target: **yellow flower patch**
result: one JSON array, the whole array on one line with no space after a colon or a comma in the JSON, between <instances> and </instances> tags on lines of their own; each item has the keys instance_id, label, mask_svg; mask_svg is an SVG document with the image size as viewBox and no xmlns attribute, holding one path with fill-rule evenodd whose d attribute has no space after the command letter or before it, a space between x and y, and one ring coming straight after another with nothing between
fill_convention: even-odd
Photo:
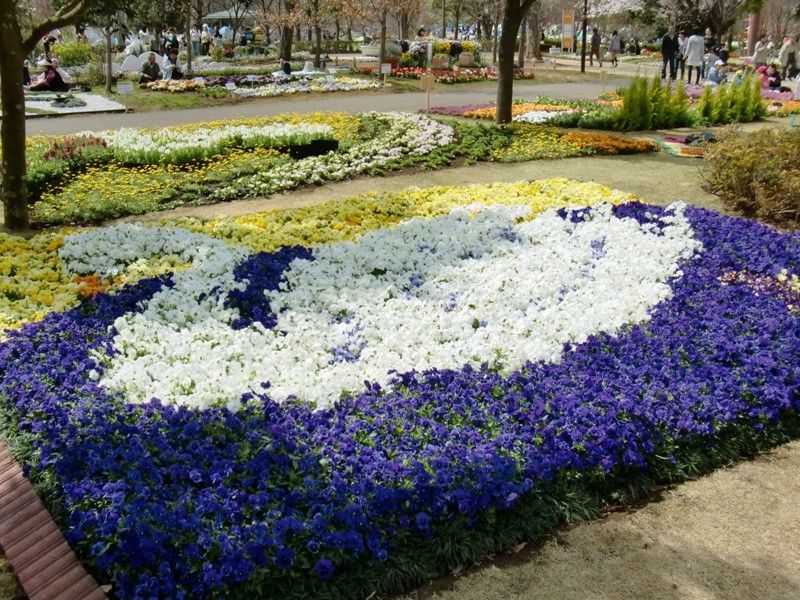
<instances>
[{"instance_id":1,"label":"yellow flower patch","mask_svg":"<svg viewBox=\"0 0 800 600\"><path fill-rule=\"evenodd\" d=\"M587 206L598 202L621 203L636 200L634 196L599 184L556 178L547 180L483 185L412 188L397 193L372 193L304 208L274 210L256 214L207 220L184 218L162 221L159 226L179 227L247 247L253 251L273 251L282 246L295 245L309 246L354 239L373 229L391 226L414 217L433 217L445 214L455 207L476 203L493 205L529 204L532 218L546 210L570 205ZM73 307L86 297L149 277L176 271L188 267L174 257L162 256L139 260L129 266L110 283L91 276L74 278L63 272L58 252L70 230L38 234L29 240L0 233L0 340L3 330L16 328L25 323L40 320L51 311L63 311ZM106 193L114 193L113 185L124 187L130 184L118 175L105 181ZM167 173L171 178L182 174L178 173Z\"/></svg>"},{"instance_id":2,"label":"yellow flower patch","mask_svg":"<svg viewBox=\"0 0 800 600\"><path fill-rule=\"evenodd\" d=\"M398 193L372 193L349 199L333 201L311 207L275 210L257 214L208 220L185 218L166 222L189 230L243 245L254 251L273 251L282 246L297 245L307 246L353 239L371 230L392 225L414 217L433 217L445 214L455 207L474 203L493 204L530 204L532 217L548 209L570 205L584 206L600 202L620 203L635 200L635 196L593 183L585 183L558 178L540 181L466 186L443 186L427 188L411 188Z\"/></svg>"},{"instance_id":3,"label":"yellow flower patch","mask_svg":"<svg viewBox=\"0 0 800 600\"><path fill-rule=\"evenodd\" d=\"M572 106L567 105L532 103L519 103L512 105L512 116L515 116L530 112L541 111L553 112L558 111L574 110ZM497 111L495 106L485 108L472 110L464 113L465 117L489 119L493 119Z\"/></svg>"}]
</instances>

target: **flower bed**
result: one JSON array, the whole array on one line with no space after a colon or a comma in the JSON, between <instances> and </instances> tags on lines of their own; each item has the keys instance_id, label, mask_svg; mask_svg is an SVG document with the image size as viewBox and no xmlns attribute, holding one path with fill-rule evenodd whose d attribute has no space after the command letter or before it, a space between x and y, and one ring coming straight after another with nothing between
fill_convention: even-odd
<instances>
[{"instance_id":1,"label":"flower bed","mask_svg":"<svg viewBox=\"0 0 800 600\"><path fill-rule=\"evenodd\" d=\"M497 80L498 72L496 67L455 67L451 69L429 69L421 67L400 67L392 69L392 77L418 79L424 74L432 73L437 83L448 84L493 80ZM514 79L534 79L534 74L519 68L514 69ZM367 68L368 72L376 72L375 68Z\"/></svg>"},{"instance_id":2,"label":"flower bed","mask_svg":"<svg viewBox=\"0 0 800 600\"><path fill-rule=\"evenodd\" d=\"M501 162L515 162L529 160L565 158L586 155L630 154L656 151L657 147L653 142L618 135L595 132L574 131L531 125L524 123L517 123L510 126L514 136L510 143L492 152L492 159Z\"/></svg>"},{"instance_id":3,"label":"flower bed","mask_svg":"<svg viewBox=\"0 0 800 600\"><path fill-rule=\"evenodd\" d=\"M175 156L182 157L184 152L198 159L205 157L206 162L179 168L160 164L162 151L145 143L148 152L129 150L129 154L147 159L141 167L96 168L91 166L55 188L46 190L33 208L33 218L40 223L89 222L132 214L140 214L192 202L216 202L246 196L266 195L306 185L341 180L358 175L415 164L437 150L451 145L456 141L453 128L424 116L399 113L372 113L357 117L332 113L321 114L296 116L285 125L283 116L260 120L259 124L219 123L209 132L203 132L203 125L168 128L157 133L173 140L233 139L239 147L247 147L248 141L258 145L257 152L236 151L212 161L213 147L208 152L200 145L175 151ZM344 146L335 152L293 160L259 146L269 139L262 133L323 131L326 121L356 123L356 128L369 126L370 132L365 134L349 129ZM252 137L242 139L243 131L253 132ZM128 134L122 132L119 136L121 144ZM128 148L141 145L137 140L136 144L121 146ZM337 140L340 134L332 124Z\"/></svg>"},{"instance_id":4,"label":"flower bed","mask_svg":"<svg viewBox=\"0 0 800 600\"><path fill-rule=\"evenodd\" d=\"M116 597L355 598L392 591L550 528L571 514L593 514L614 491L679 478L780 437L780 419L800 407L800 318L790 304L800 261L800 239L758 224L694 208L644 206L596 185L554 182L518 190L498 207L473 203L493 190L427 195L427 204L400 202L400 218L381 197L366 198L358 212L307 209L300 229L285 231L267 214L282 236L271 252L253 254L223 241L229 221L208 225L215 237L174 227L119 226L65 236L58 258L69 274L106 280L142 261L168 257L183 269L86 300L78 307L11 333L1 347L0 403L6 435L63 522L67 539ZM342 235L356 240L308 247L302 235ZM573 209L604 197L613 203ZM359 226L359 213L372 219L367 231Z\"/></svg>"},{"instance_id":5,"label":"flower bed","mask_svg":"<svg viewBox=\"0 0 800 600\"><path fill-rule=\"evenodd\" d=\"M379 81L348 77L342 77L334 80L316 79L282 82L249 88L239 88L233 91L235 95L243 98L254 97L271 97L304 93L321 92L325 93L347 91L356 91L378 89L383 89L383 84Z\"/></svg>"},{"instance_id":6,"label":"flower bed","mask_svg":"<svg viewBox=\"0 0 800 600\"><path fill-rule=\"evenodd\" d=\"M221 154L228 148L287 148L292 146L307 145L317 141L333 139L333 130L329 125L315 124L270 123L261 126L231 125L187 131L168 127L154 130L142 130L126 128L97 132L85 132L76 136L100 138L113 153L116 161L122 164L179 164L199 161Z\"/></svg>"}]
</instances>

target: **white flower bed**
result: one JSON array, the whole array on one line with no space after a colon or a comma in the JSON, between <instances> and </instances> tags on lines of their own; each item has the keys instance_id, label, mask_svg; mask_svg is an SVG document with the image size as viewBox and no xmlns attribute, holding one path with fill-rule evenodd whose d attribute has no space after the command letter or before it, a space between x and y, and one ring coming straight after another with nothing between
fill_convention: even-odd
<instances>
[{"instance_id":1,"label":"white flower bed","mask_svg":"<svg viewBox=\"0 0 800 600\"><path fill-rule=\"evenodd\" d=\"M216 200L227 200L237 197L267 195L303 185L342 180L387 164L391 161L406 156L420 156L428 154L437 148L451 144L456 140L453 128L423 115L404 113L366 113L370 117L381 120L387 125L386 131L368 142L358 144L344 150L307 158L280 165L229 186L221 186L210 195Z\"/></svg>"},{"instance_id":2,"label":"white flower bed","mask_svg":"<svg viewBox=\"0 0 800 600\"><path fill-rule=\"evenodd\" d=\"M84 132L80 135L99 137L123 159L127 158L150 163L174 159L187 154L196 155L199 150L204 154L215 154L225 147L235 144L245 146L276 147L322 139L329 139L333 137L333 130L329 125L302 123L297 124L285 123L275 123L261 126L236 125L208 128L194 128L188 131L177 128L165 128L154 130L143 130L128 128L96 132Z\"/></svg>"},{"instance_id":3,"label":"white flower bed","mask_svg":"<svg viewBox=\"0 0 800 600\"><path fill-rule=\"evenodd\" d=\"M585 220L575 224L550 211L531 221L520 222L528 207L465 207L437 219L414 219L395 227L366 233L360 240L317 247L314 261L295 260L287 270L281 289L268 293L263 302L277 315L277 327L267 330L259 322L237 331L230 327L237 312L223 306L227 292L237 286L231 272L244 253L199 235L126 226L69 237L61 254L70 269L111 273L138 253L187 252L194 257L194 267L175 276L175 287L158 293L140 312L124 315L115 322L114 355L108 359L102 385L123 392L128 400L144 402L155 396L164 401L198 407L228 401L268 380L272 385L270 394L279 401L291 395L329 407L344 390L358 390L364 380L387 382L390 370L453 368L486 362L511 370L530 360L559 361L565 343L579 343L599 332L614 333L627 324L646 320L653 306L670 296L669 280L681 274L679 263L700 249L681 206L675 206L658 228L613 215L610 205L596 205ZM116 247L126 244L137 250L116 255Z\"/></svg>"},{"instance_id":4,"label":"white flower bed","mask_svg":"<svg viewBox=\"0 0 800 600\"><path fill-rule=\"evenodd\" d=\"M281 83L275 83L249 88L237 88L233 93L238 96L245 98L254 97L272 97L302 93L321 92L355 91L362 90L381 89L384 85L379 81L347 77L330 80L321 78Z\"/></svg>"},{"instance_id":5,"label":"white flower bed","mask_svg":"<svg viewBox=\"0 0 800 600\"><path fill-rule=\"evenodd\" d=\"M524 113L518 115L513 118L514 121L535 124L545 123L557 116L577 112L573 110L548 111L538 110Z\"/></svg>"}]
</instances>

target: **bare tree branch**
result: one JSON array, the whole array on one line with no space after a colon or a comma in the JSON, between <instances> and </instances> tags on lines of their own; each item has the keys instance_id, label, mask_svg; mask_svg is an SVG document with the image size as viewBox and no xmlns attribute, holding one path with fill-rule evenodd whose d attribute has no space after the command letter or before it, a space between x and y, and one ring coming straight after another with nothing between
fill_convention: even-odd
<instances>
[{"instance_id":1,"label":"bare tree branch","mask_svg":"<svg viewBox=\"0 0 800 600\"><path fill-rule=\"evenodd\" d=\"M23 50L25 54L32 52L36 45L44 35L53 30L71 24L88 8L89 0L74 0L60 9L51 17L34 27L29 36L23 40Z\"/></svg>"}]
</instances>

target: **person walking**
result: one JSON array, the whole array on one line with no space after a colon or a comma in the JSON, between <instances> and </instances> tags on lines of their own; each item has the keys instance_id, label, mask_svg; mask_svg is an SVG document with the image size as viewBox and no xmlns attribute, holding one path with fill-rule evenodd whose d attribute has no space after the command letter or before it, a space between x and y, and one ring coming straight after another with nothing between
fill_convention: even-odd
<instances>
[{"instance_id":1,"label":"person walking","mask_svg":"<svg viewBox=\"0 0 800 600\"><path fill-rule=\"evenodd\" d=\"M612 66L617 67L618 65L618 57L621 52L621 43L618 31L614 30L610 39L609 50L611 57Z\"/></svg>"},{"instance_id":2,"label":"person walking","mask_svg":"<svg viewBox=\"0 0 800 600\"><path fill-rule=\"evenodd\" d=\"M685 70L686 60L685 53L687 41L687 37L685 32L681 31L678 36L678 53L676 61L677 61L677 68L679 68L679 76L682 81L685 74Z\"/></svg>"},{"instance_id":3,"label":"person walking","mask_svg":"<svg viewBox=\"0 0 800 600\"><path fill-rule=\"evenodd\" d=\"M789 72L791 64L796 62L796 48L792 36L786 35L779 52L778 57L782 71L782 77L785 79L791 76Z\"/></svg>"},{"instance_id":4,"label":"person walking","mask_svg":"<svg viewBox=\"0 0 800 600\"><path fill-rule=\"evenodd\" d=\"M590 66L593 66L593 57L596 55L599 62L599 66L602 67L602 56L600 50L601 42L602 38L599 32L598 28L594 27L592 30L591 42L590 57Z\"/></svg>"},{"instance_id":5,"label":"person walking","mask_svg":"<svg viewBox=\"0 0 800 600\"><path fill-rule=\"evenodd\" d=\"M661 77L663 81L667 75L667 68L669 65L669 78L674 81L676 78L676 61L679 48L678 40L676 36L676 31L674 26L670 26L667 33L662 38L661 44L662 66Z\"/></svg>"},{"instance_id":6,"label":"person walking","mask_svg":"<svg viewBox=\"0 0 800 600\"><path fill-rule=\"evenodd\" d=\"M695 32L688 38L685 52L686 64L688 67L688 74L687 83L691 84L693 70L696 70L696 76L695 83L698 84L701 76L701 66L703 61L705 48L704 39L700 34L699 30L695 30Z\"/></svg>"},{"instance_id":7,"label":"person walking","mask_svg":"<svg viewBox=\"0 0 800 600\"><path fill-rule=\"evenodd\" d=\"M758 41L756 42L752 59L755 68L758 68L762 66L766 66L769 50L767 38L766 34L761 34Z\"/></svg>"}]
</instances>

